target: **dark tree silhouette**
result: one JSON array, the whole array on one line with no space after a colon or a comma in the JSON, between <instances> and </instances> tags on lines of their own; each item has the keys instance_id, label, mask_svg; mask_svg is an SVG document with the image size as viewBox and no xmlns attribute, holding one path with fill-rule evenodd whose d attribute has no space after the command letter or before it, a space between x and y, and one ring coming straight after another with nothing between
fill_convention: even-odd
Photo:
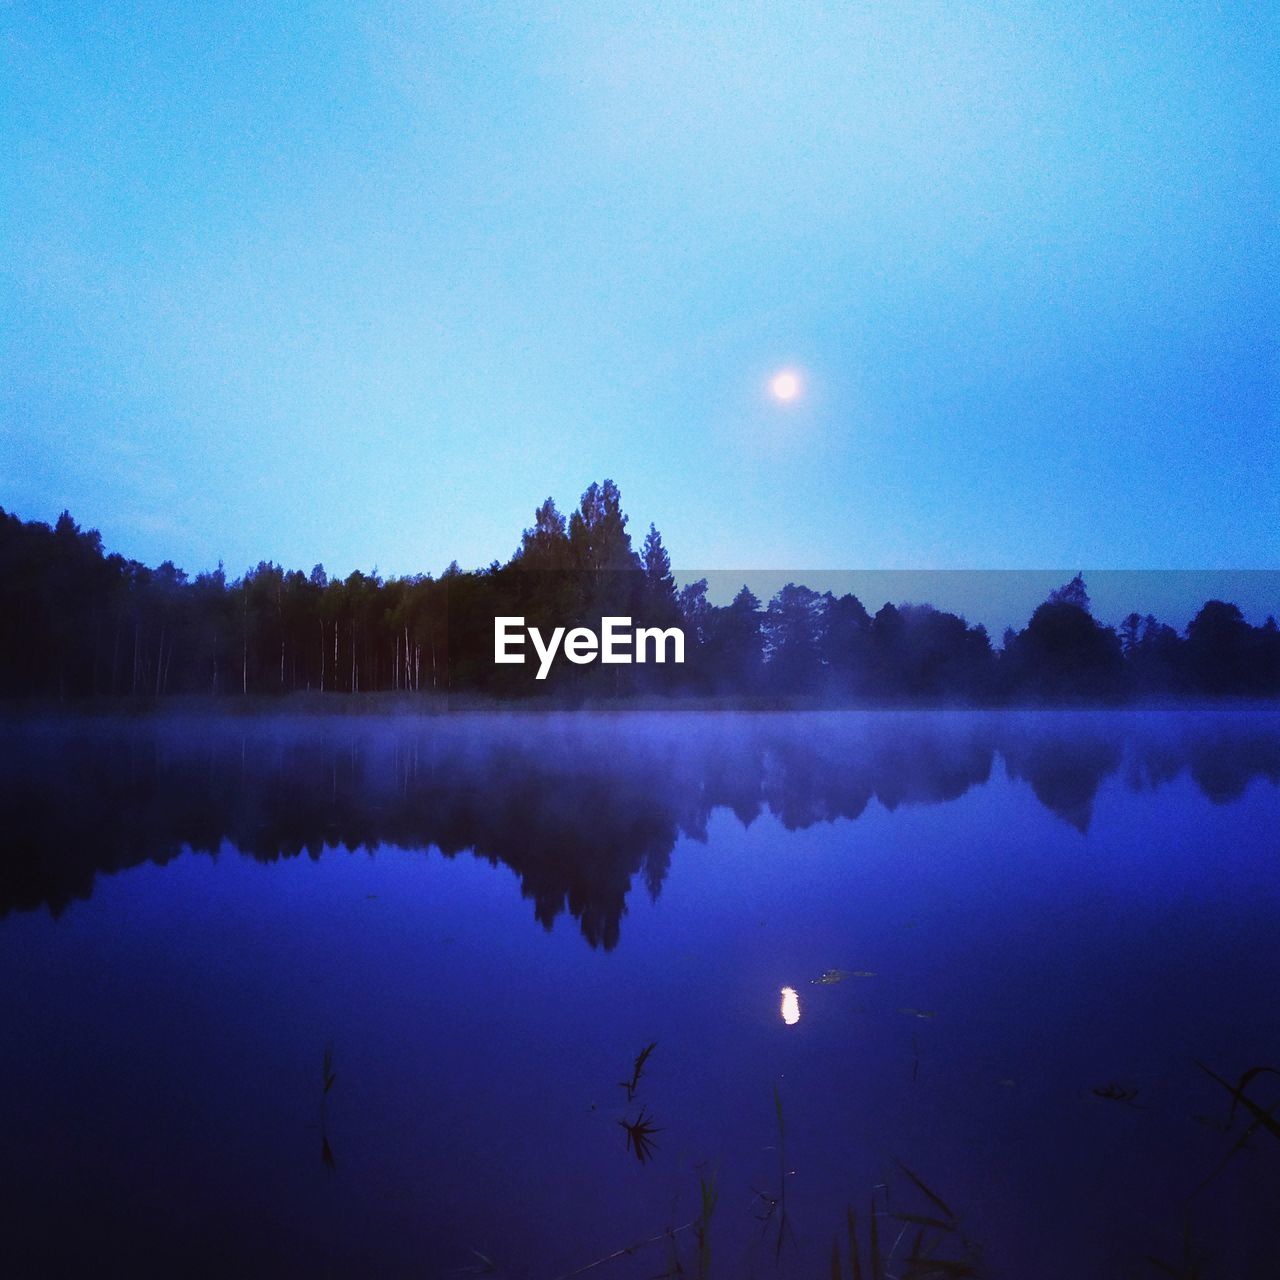
<instances>
[{"instance_id":1,"label":"dark tree silhouette","mask_svg":"<svg viewBox=\"0 0 1280 1280\"><path fill-rule=\"evenodd\" d=\"M744 584L727 608L716 609L709 627L709 634L702 657L702 666L715 692L757 692L763 685L763 618L760 600Z\"/></svg>"},{"instance_id":2,"label":"dark tree silhouette","mask_svg":"<svg viewBox=\"0 0 1280 1280\"><path fill-rule=\"evenodd\" d=\"M666 619L673 623L679 619L676 585L671 569L671 561L657 528L651 523L643 547L641 556L644 572L644 596L647 618Z\"/></svg>"},{"instance_id":3,"label":"dark tree silhouette","mask_svg":"<svg viewBox=\"0 0 1280 1280\"><path fill-rule=\"evenodd\" d=\"M1097 622L1090 613L1089 598L1080 574L1069 583L1051 593L1049 599L1035 610L1028 625L1006 648L1006 675L1012 692L1044 700L1117 700L1126 691L1121 643L1114 630Z\"/></svg>"},{"instance_id":4,"label":"dark tree silhouette","mask_svg":"<svg viewBox=\"0 0 1280 1280\"><path fill-rule=\"evenodd\" d=\"M825 599L810 588L787 582L770 602L765 611L763 625L769 685L781 692L805 692L818 690L823 675L821 659L825 619Z\"/></svg>"},{"instance_id":5,"label":"dark tree silhouette","mask_svg":"<svg viewBox=\"0 0 1280 1280\"><path fill-rule=\"evenodd\" d=\"M572 568L572 554L565 520L558 510L552 496L536 509L533 527L526 529L511 563L524 569L562 571Z\"/></svg>"},{"instance_id":6,"label":"dark tree silhouette","mask_svg":"<svg viewBox=\"0 0 1280 1280\"><path fill-rule=\"evenodd\" d=\"M1280 632L1273 618L1252 627L1234 603L1207 601L1182 636L1153 616L1132 612L1115 631L1094 618L1082 575L1052 592L1021 631L1009 630L998 653L982 628L926 604L887 603L872 617L856 596L823 594L789 582L764 606L746 587L727 605L712 604L706 579L678 588L661 534L651 523L639 555L633 550L618 487L608 479L589 486L567 521L549 497L538 509L509 562L466 573L454 563L440 576L381 577L376 571L332 578L319 563L307 574L265 561L230 581L222 566L191 579L169 560L154 569L105 551L96 531L82 531L65 511L52 527L0 511L0 694L7 697L159 699L172 694L421 693L469 692L506 699L538 693L619 698L642 692L680 692L751 697L792 696L866 702L1115 701L1129 696L1280 697ZM685 666L554 666L549 680L534 684L526 668L493 664L493 618L519 615L541 630L598 625L604 615L631 617L637 625L685 628Z\"/></svg>"}]
</instances>

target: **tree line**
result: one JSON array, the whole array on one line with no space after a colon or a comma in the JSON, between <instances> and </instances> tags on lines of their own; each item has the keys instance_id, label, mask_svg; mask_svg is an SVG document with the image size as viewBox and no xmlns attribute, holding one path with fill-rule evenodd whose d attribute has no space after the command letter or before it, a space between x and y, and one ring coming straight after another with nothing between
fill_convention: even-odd
<instances>
[{"instance_id":1,"label":"tree line","mask_svg":"<svg viewBox=\"0 0 1280 1280\"><path fill-rule=\"evenodd\" d=\"M97 530L82 530L66 511L52 527L0 511L0 696L161 698L172 694L255 695L314 692L472 693L504 698L551 692L570 697L623 697L646 693L740 697L810 697L844 701L1010 702L1115 701L1154 695L1280 697L1280 631L1273 616L1253 627L1234 603L1208 600L1182 633L1148 614L1132 613L1116 629L1094 618L1081 576L1052 592L1019 631L1008 629L997 646L983 627L927 604L884 604L874 615L852 594L834 595L789 582L765 603L744 586L727 606L711 603L705 578L678 589L661 535L652 524L637 551L615 483L592 483L567 519L548 497L509 560L482 569L384 578L373 572L331 578L320 564L307 573L264 561L232 581L221 567L190 578L169 560L154 568L105 550ZM638 625L685 628L687 661L680 667L556 667L546 684L533 682L527 668L493 664L493 618L519 615L538 628L598 626L602 616L630 616Z\"/></svg>"}]
</instances>

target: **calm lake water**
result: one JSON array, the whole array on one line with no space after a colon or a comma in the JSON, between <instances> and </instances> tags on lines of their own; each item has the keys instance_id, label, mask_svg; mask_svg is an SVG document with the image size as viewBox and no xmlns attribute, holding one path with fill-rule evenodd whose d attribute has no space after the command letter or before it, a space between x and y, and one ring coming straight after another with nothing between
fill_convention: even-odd
<instances>
[{"instance_id":1,"label":"calm lake water","mask_svg":"<svg viewBox=\"0 0 1280 1280\"><path fill-rule=\"evenodd\" d=\"M1280 1275L1280 1140L1261 1128L1232 1156L1252 1117L1196 1061L1233 1084L1251 1067L1280 1067L1280 713L1251 711L650 715L14 722L1 729L0 984L0 1207L7 1274L499 1276L554 1280L670 1229L673 1236L583 1272L595 1280L671 1273L672 1247L695 1277L702 1185L719 1192L707 1235L712 1277L826 1277L852 1205L865 1255L871 1209L891 1275L912 1276L912 1247L997 1278L1159 1276L1150 1256L1184 1269L1187 1223L1206 1278ZM1258 1074L1246 1095L1265 1110L1280 1100L1280 1076ZM635 1058L654 1043L628 1100Z\"/></svg>"}]
</instances>

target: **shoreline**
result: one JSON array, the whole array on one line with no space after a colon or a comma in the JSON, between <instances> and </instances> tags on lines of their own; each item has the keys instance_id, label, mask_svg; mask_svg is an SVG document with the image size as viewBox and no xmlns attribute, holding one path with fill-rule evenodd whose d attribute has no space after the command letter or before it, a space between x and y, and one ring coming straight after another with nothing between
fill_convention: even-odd
<instances>
[{"instance_id":1,"label":"shoreline","mask_svg":"<svg viewBox=\"0 0 1280 1280\"><path fill-rule=\"evenodd\" d=\"M884 700L829 699L811 695L643 695L627 698L591 698L546 694L517 699L490 698L474 694L336 693L297 692L280 695L176 695L160 698L7 699L0 702L0 721L13 722L32 719L169 718L250 719L286 716L322 719L389 717L408 719L433 719L464 715L602 715L636 713L753 714L872 713L900 712L941 713L1061 712L1280 711L1280 698L1206 697L1199 696L1039 702L1023 700L974 702L914 699Z\"/></svg>"}]
</instances>

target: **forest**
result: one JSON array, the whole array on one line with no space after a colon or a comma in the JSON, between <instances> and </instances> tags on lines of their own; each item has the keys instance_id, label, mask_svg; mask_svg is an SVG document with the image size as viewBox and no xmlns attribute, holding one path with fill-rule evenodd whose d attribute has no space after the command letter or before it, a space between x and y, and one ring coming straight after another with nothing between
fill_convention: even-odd
<instances>
[{"instance_id":1,"label":"forest","mask_svg":"<svg viewBox=\"0 0 1280 1280\"><path fill-rule=\"evenodd\" d=\"M1131 612L1116 629L1093 617L1086 584L1079 575L1051 593L1020 630L1008 629L996 644L983 627L925 603L886 603L872 614L858 598L787 583L766 603L744 586L727 605L712 603L705 578L678 588L662 537L652 524L636 550L616 484L591 483L567 519L548 497L508 561L470 572L451 564L441 575L386 577L360 571L332 579L318 563L309 573L264 561L233 580L219 567L191 578L169 560L153 568L105 550L98 531L81 529L66 511L52 527L0 510L0 695L8 699L159 699L174 695L232 696L388 692L519 700L534 695L573 701L660 695L758 700L819 699L835 704L987 704L1132 701L1151 697L1280 697L1280 634L1274 617L1252 626L1236 604L1210 599L1181 632L1147 613ZM556 666L545 682L534 682L528 668L493 663L493 619L518 614L535 627L598 626L602 616L629 616L639 625L684 628L687 658L683 666Z\"/></svg>"}]
</instances>

